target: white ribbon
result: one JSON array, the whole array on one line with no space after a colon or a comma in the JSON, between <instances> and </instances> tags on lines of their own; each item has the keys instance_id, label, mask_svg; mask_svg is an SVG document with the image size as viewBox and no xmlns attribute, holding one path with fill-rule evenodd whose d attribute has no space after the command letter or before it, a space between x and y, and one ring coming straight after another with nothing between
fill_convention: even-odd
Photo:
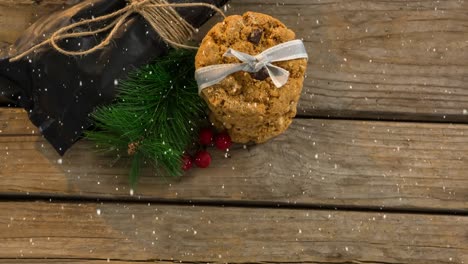
<instances>
[{"instance_id":1,"label":"white ribbon","mask_svg":"<svg viewBox=\"0 0 468 264\"><path fill-rule=\"evenodd\" d=\"M277 88L284 86L288 81L290 73L286 70L270 63L304 58L309 59L303 43L301 40L294 40L292 41L286 42L270 48L255 56L240 52L233 49L228 49L226 53L222 56L227 57L236 57L243 63L213 65L201 68L195 72L195 76L199 89L199 93L204 89L218 83L230 75L236 72L243 71L253 73L260 71L261 69L265 67L272 81Z\"/></svg>"}]
</instances>

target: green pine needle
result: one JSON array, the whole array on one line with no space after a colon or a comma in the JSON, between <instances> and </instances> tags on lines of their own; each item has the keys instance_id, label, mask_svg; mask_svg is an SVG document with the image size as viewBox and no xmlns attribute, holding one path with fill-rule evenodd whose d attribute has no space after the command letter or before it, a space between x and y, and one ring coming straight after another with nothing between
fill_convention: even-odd
<instances>
[{"instance_id":1,"label":"green pine needle","mask_svg":"<svg viewBox=\"0 0 468 264\"><path fill-rule=\"evenodd\" d=\"M95 142L98 147L107 152L116 152L120 155L128 155L129 143L135 145L135 152L131 155L133 159L130 175L130 182L134 185L137 181L142 160L148 161L172 176L182 176L181 162L183 153L192 141L194 132L204 113L204 105L197 92L197 85L194 79L194 52L177 50L170 52L167 56L129 74L128 79L121 82L116 102L108 106L98 108L92 115L96 129L86 133L86 137Z\"/></svg>"}]
</instances>

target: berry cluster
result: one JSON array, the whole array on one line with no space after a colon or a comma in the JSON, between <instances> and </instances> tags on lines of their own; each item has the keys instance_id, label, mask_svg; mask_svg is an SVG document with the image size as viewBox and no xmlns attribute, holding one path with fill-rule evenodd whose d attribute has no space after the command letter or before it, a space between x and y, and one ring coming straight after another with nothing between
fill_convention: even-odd
<instances>
[{"instance_id":1,"label":"berry cluster","mask_svg":"<svg viewBox=\"0 0 468 264\"><path fill-rule=\"evenodd\" d=\"M182 170L186 171L190 170L193 166L194 162L197 167L202 168L206 168L210 166L212 159L210 153L206 149L214 144L216 148L223 151L227 151L231 147L232 143L231 136L226 132L215 134L211 128L203 128L199 133L199 143L201 148L193 157L187 153L183 156L182 161Z\"/></svg>"}]
</instances>

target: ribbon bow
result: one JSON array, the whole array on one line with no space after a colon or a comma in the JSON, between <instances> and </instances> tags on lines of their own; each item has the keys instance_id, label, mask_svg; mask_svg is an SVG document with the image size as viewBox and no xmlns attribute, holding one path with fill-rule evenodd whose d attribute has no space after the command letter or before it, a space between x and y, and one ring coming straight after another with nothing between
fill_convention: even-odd
<instances>
[{"instance_id":1,"label":"ribbon bow","mask_svg":"<svg viewBox=\"0 0 468 264\"><path fill-rule=\"evenodd\" d=\"M303 58L308 59L308 56L303 43L301 40L295 40L286 42L270 48L255 56L240 52L230 48L223 56L226 57L236 57L243 63L213 65L201 68L195 72L195 76L199 89L199 93L204 89L218 83L228 76L236 72L243 71L253 73L260 71L261 69L265 67L272 81L277 88L280 88L286 84L289 78L290 73L286 70L280 67L273 65L272 62L276 62L285 61Z\"/></svg>"}]
</instances>

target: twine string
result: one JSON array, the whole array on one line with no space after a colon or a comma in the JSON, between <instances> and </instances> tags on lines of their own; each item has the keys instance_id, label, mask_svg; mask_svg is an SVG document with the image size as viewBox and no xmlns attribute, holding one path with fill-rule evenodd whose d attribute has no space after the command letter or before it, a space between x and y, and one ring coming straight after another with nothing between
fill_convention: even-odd
<instances>
[{"instance_id":1,"label":"twine string","mask_svg":"<svg viewBox=\"0 0 468 264\"><path fill-rule=\"evenodd\" d=\"M207 7L226 17L223 11L214 5L206 3L169 3L165 0L132 0L129 4L123 8L109 14L80 21L61 28L53 33L49 38L10 59L11 62L18 61L34 51L46 45L50 45L57 51L62 54L70 56L80 56L90 54L109 45L115 35L131 14L140 14L149 24L153 30L159 34L163 41L175 48L198 49L196 47L184 44L189 40L195 30L186 20L182 18L174 8L177 7ZM86 50L81 50L77 51L67 50L59 46L58 42L64 39L92 36L109 30L111 30L109 34L101 42ZM68 33L71 31L85 25L89 26L94 23L111 20L114 20L104 27L87 31Z\"/></svg>"}]
</instances>

